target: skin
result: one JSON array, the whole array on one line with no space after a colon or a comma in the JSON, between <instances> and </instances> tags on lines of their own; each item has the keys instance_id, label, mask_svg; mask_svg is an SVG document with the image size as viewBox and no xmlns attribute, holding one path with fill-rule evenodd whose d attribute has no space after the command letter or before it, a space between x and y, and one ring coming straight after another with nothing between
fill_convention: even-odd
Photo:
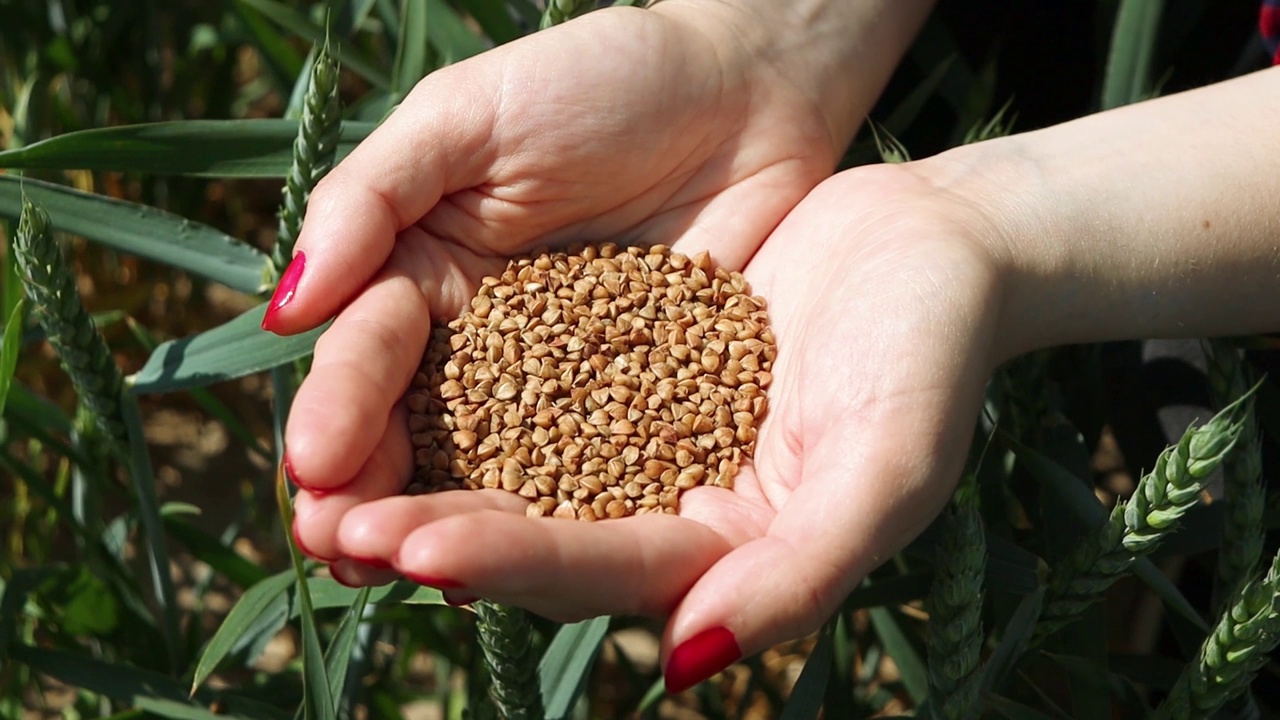
<instances>
[{"instance_id":1,"label":"skin","mask_svg":"<svg viewBox=\"0 0 1280 720\"><path fill-rule=\"evenodd\" d=\"M744 654L814 630L858 580L915 536L943 506L959 474L984 384L998 363L1038 346L1129 337L1249 333L1280 329L1280 205L1279 140L1266 124L1280 109L1280 71L1273 70L1016 137L982 143L914 163L856 169L817 183L832 165L842 123L806 109L822 81L769 61L763 70L731 52L736 46L766 57L750 27L763 15L721 15L723 4L669 2L667 14L604 11L427 78L392 118L316 190L300 244L309 261L295 299L279 313L284 331L304 330L342 307L294 404L286 436L291 468L313 491L298 494L298 535L312 555L336 560L333 571L351 583L382 583L400 574L453 581L455 592L515 604L566 622L604 613L667 616L664 654L704 629L728 627ZM537 242L615 236L671 243L685 253L707 248L721 264L740 268L769 305L780 353L754 463L741 470L734 491L701 487L683 495L680 517L648 516L593 524L525 518L522 498L491 491L400 498L412 461L402 410L395 407L427 337L422 317L455 315L481 276L500 267L502 257ZM661 46L673 59L629 75L640 64L581 63L600 33L615 33L618 57ZM726 19L727 35L696 29L681 12ZM537 85L573 66L578 83ZM812 4L807 20L850 23ZM917 20L886 11L906 38Z\"/></svg>"}]
</instances>

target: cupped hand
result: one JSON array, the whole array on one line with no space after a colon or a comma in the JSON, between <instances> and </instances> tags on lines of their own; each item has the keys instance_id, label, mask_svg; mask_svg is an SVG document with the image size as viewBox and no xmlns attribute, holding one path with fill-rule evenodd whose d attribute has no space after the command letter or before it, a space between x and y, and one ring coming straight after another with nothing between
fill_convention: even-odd
<instances>
[{"instance_id":1,"label":"cupped hand","mask_svg":"<svg viewBox=\"0 0 1280 720\"><path fill-rule=\"evenodd\" d=\"M379 566L445 589L454 600L483 597L565 621L606 613L669 616L663 644L668 690L680 690L714 673L740 656L816 629L860 579L921 531L944 504L961 469L985 381L997 359L995 341L1000 312L1001 270L983 239L991 232L987 218L915 165L867 168L846 172L818 186L781 224L744 269L754 291L766 297L778 347L768 416L760 430L754 460L740 471L733 490L704 486L683 493L679 516L644 516L592 523L525 517L523 499L500 491L465 491L371 501L345 512L337 533L335 554L344 558L333 569L349 583L385 581ZM390 490L408 475L408 440L397 438L382 456L404 458L372 469L367 481Z\"/></svg>"},{"instance_id":2,"label":"cupped hand","mask_svg":"<svg viewBox=\"0 0 1280 720\"><path fill-rule=\"evenodd\" d=\"M287 335L316 325L341 310L317 345L311 371L294 399L286 433L288 470L299 485L317 492L300 496L295 535L314 557L336 557L336 521L355 503L400 492L408 475L408 439L398 405L426 345L429 318L457 315L480 277L501 268L506 257L530 247L579 239L668 244L690 255L709 249L722 264L739 269L788 210L831 170L844 142L808 96L743 44L742 19L729 4L669 1L652 10L605 9L438 71L423 80L388 119L322 181L311 196L295 257L272 302L263 327Z\"/></svg>"}]
</instances>

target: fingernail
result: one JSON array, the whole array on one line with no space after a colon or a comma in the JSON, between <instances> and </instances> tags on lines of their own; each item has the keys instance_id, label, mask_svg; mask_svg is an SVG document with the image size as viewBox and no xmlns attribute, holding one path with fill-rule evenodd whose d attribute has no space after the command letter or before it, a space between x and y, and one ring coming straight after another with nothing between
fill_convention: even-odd
<instances>
[{"instance_id":1,"label":"fingernail","mask_svg":"<svg viewBox=\"0 0 1280 720\"><path fill-rule=\"evenodd\" d=\"M276 313L290 302L295 295L297 286L305 268L306 261L304 252L298 252L287 267L279 280L262 321L261 326L263 330L275 332L276 328Z\"/></svg>"},{"instance_id":2,"label":"fingernail","mask_svg":"<svg viewBox=\"0 0 1280 720\"><path fill-rule=\"evenodd\" d=\"M313 489L300 479L293 467L287 449L283 459L283 464L286 478L298 488L304 490L317 496L323 495L323 491Z\"/></svg>"},{"instance_id":3,"label":"fingernail","mask_svg":"<svg viewBox=\"0 0 1280 720\"><path fill-rule=\"evenodd\" d=\"M303 554L320 561L325 562L333 562L338 558L326 557L318 554L310 550L304 543L301 538L298 528L298 516L294 515L291 527L291 532L294 544Z\"/></svg>"},{"instance_id":4,"label":"fingernail","mask_svg":"<svg viewBox=\"0 0 1280 720\"><path fill-rule=\"evenodd\" d=\"M461 588L462 584L454 580L436 576L426 575L409 572L401 571L404 576L411 581L421 585L429 586L440 590Z\"/></svg>"},{"instance_id":5,"label":"fingernail","mask_svg":"<svg viewBox=\"0 0 1280 720\"><path fill-rule=\"evenodd\" d=\"M383 570L389 570L393 569L392 564L384 558L376 557L369 557L347 554L346 557L351 560L374 569Z\"/></svg>"},{"instance_id":6,"label":"fingernail","mask_svg":"<svg viewBox=\"0 0 1280 720\"><path fill-rule=\"evenodd\" d=\"M338 583L346 587L358 589L362 588L363 586L348 579L343 577L336 564L331 564L329 567L330 576Z\"/></svg>"},{"instance_id":7,"label":"fingernail","mask_svg":"<svg viewBox=\"0 0 1280 720\"><path fill-rule=\"evenodd\" d=\"M442 595L445 602L451 606L458 607L471 604L480 598L463 593L442 591Z\"/></svg>"},{"instance_id":8,"label":"fingernail","mask_svg":"<svg viewBox=\"0 0 1280 720\"><path fill-rule=\"evenodd\" d=\"M732 633L726 628L718 627L703 631L681 644L672 652L664 672L666 691L671 694L682 692L722 671L741 657L741 651Z\"/></svg>"}]
</instances>

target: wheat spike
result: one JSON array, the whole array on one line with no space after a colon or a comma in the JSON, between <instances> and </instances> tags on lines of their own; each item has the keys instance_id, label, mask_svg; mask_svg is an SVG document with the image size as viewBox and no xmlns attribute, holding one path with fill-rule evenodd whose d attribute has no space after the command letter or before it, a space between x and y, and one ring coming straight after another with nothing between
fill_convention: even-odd
<instances>
[{"instance_id":1,"label":"wheat spike","mask_svg":"<svg viewBox=\"0 0 1280 720\"><path fill-rule=\"evenodd\" d=\"M1184 513L1197 502L1205 481L1235 444L1241 432L1252 395L1252 391L1223 410L1205 425L1189 429L1177 444L1161 453L1153 470L1142 477L1135 492L1128 502L1118 504L1100 529L1082 540L1075 550L1052 569L1043 610L1030 644L1034 648L1056 630L1077 619L1086 608L1099 600L1108 587L1127 572L1136 559L1153 551L1162 539L1173 530Z\"/></svg>"},{"instance_id":2,"label":"wheat spike","mask_svg":"<svg viewBox=\"0 0 1280 720\"><path fill-rule=\"evenodd\" d=\"M533 641L533 629L525 610L480 600L474 603L477 619L478 636L490 677L489 695L501 720L542 720L543 713L538 672L538 664Z\"/></svg>"},{"instance_id":3,"label":"wheat spike","mask_svg":"<svg viewBox=\"0 0 1280 720\"><path fill-rule=\"evenodd\" d=\"M944 515L944 534L938 549L936 566L937 572L925 607L929 614L928 633L928 676L933 716L939 720L958 720L974 717L978 707L979 673L978 668L983 638L980 618L986 558L985 538L978 508L976 487L970 480L957 491L953 507Z\"/></svg>"},{"instance_id":4,"label":"wheat spike","mask_svg":"<svg viewBox=\"0 0 1280 720\"><path fill-rule=\"evenodd\" d=\"M115 450L122 452L128 448L128 436L119 405L124 380L120 370L92 318L85 309L77 288L76 277L68 267L51 230L49 217L43 209L24 197L14 246L15 258L22 274L27 294L34 304L39 321L69 376L83 407L91 416L97 428Z\"/></svg>"},{"instance_id":5,"label":"wheat spike","mask_svg":"<svg viewBox=\"0 0 1280 720\"><path fill-rule=\"evenodd\" d=\"M1210 718L1224 705L1247 690L1257 672L1268 661L1268 655L1280 641L1280 553L1277 553L1266 576L1257 578L1237 591L1211 633L1204 641L1195 660L1184 669L1170 694L1153 715L1156 720L1200 720Z\"/></svg>"},{"instance_id":6,"label":"wheat spike","mask_svg":"<svg viewBox=\"0 0 1280 720\"><path fill-rule=\"evenodd\" d=\"M547 4L541 20L540 28L545 29L560 24L585 13L595 7L595 0L547 0Z\"/></svg>"},{"instance_id":7,"label":"wheat spike","mask_svg":"<svg viewBox=\"0 0 1280 720\"><path fill-rule=\"evenodd\" d=\"M311 191L334 164L341 127L341 107L338 94L339 67L330 54L327 42L316 49L304 102L298 133L293 146L293 160L282 191L283 197L279 215L278 237L272 252L272 262L277 275L282 272L291 259L294 246L300 233L306 206Z\"/></svg>"}]
</instances>

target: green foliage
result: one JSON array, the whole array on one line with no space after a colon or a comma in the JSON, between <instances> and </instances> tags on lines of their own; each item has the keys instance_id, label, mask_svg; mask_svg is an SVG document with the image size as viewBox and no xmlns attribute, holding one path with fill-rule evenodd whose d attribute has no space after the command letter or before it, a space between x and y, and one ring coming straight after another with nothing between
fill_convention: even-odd
<instances>
[{"instance_id":1,"label":"green foliage","mask_svg":"<svg viewBox=\"0 0 1280 720\"><path fill-rule=\"evenodd\" d=\"M1277 638L1277 570L1254 577L1275 513L1261 456L1280 424L1273 383L1259 389L1257 411L1244 401L1254 382L1240 348L1266 346L1266 341L1211 342L1208 388L1225 412L1157 457L1127 443L1137 409L1119 405L1097 348L1043 350L1005 365L989 388L975 448L953 506L909 548L862 581L817 636L738 665L732 679L665 702L649 624L607 617L559 627L514 609L478 602L474 613L446 606L439 592L404 582L364 591L342 587L302 559L288 537L288 488L273 481L284 417L320 330L284 339L261 331L262 299L292 253L310 191L425 75L531 32L570 20L598 4L571 0L248 0L190 4L0 1L0 210L19 238L0 276L0 469L0 716L19 716L55 679L77 690L59 711L66 717L254 718L399 717L406 702L429 701L445 717L654 717L681 712L715 719L761 714L786 718L898 716L1048 718L1151 715L1150 703L1169 693L1156 718L1208 717L1221 706L1246 707L1248 687ZM1006 82L1021 72L958 41L941 17L932 18L843 164L894 162L1037 126ZM1101 4L1098 53L1077 63L1100 69L1088 102L1106 109L1152 96L1205 5L1121 1ZM253 464L179 468L161 437L179 409L226 430L231 452L253 457ZM1125 609L1115 584L1135 588L1165 609L1166 636L1186 648L1186 658L1146 644L1129 656L1108 653L1107 641L1132 641L1106 619ZM1124 475L1155 466L1111 508L1097 461L1117 443ZM1195 566L1216 557L1214 599L1207 603L1152 560ZM165 504L203 472L195 515ZM299 651L275 667L262 664L280 637L295 638ZM1211 466L1221 462L1226 496L1202 503ZM46 337L67 369L69 384L40 350ZM158 312L149 305L185 285L191 292ZM264 511L279 489L283 518ZM284 179L279 205L262 193ZM209 297L235 298L215 311Z\"/></svg>"}]
</instances>

